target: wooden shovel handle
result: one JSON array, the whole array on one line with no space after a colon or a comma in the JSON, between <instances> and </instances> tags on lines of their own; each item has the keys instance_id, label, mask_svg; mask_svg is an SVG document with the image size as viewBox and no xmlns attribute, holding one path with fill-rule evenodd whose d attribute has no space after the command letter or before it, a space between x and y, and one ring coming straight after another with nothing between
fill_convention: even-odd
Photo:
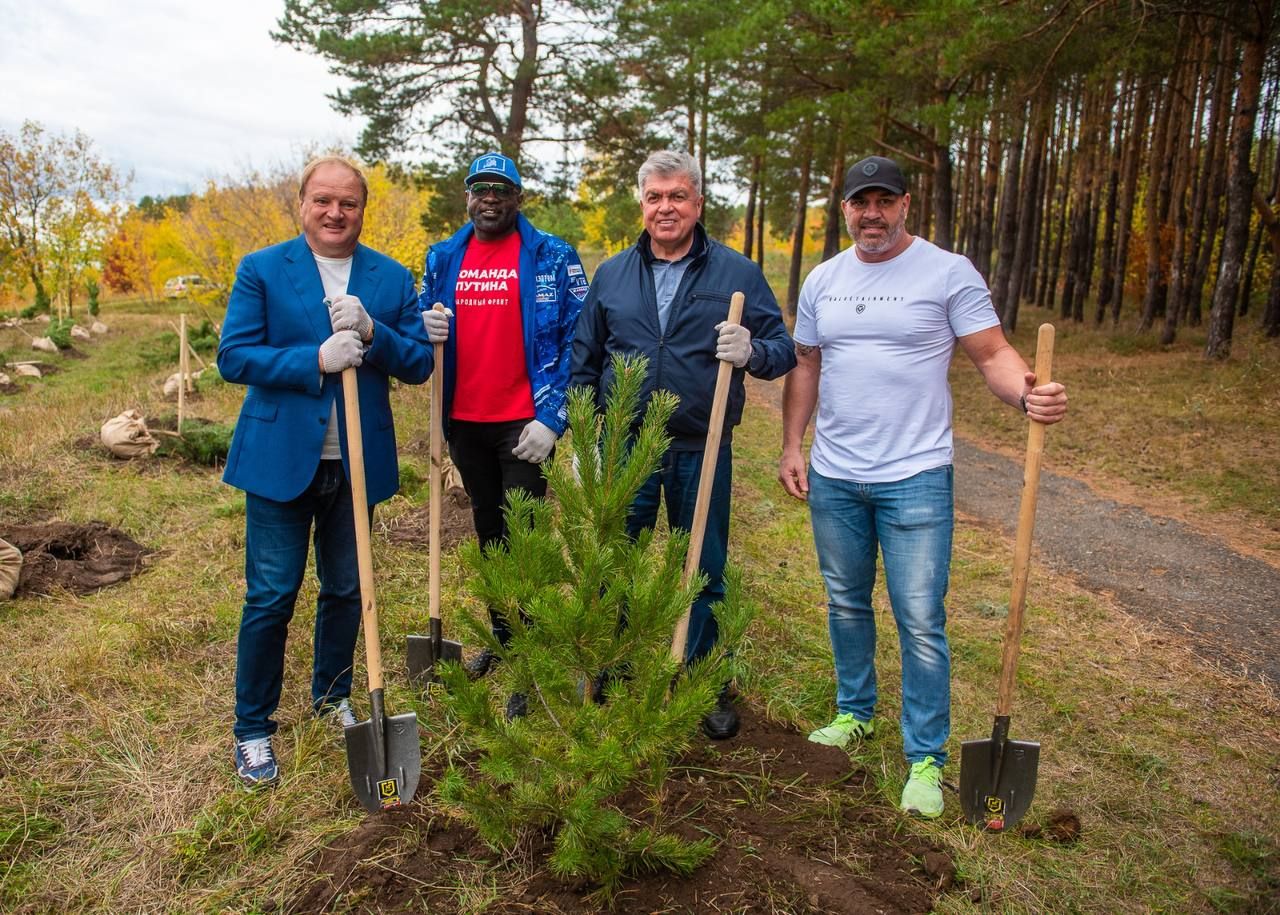
<instances>
[{"instance_id":1,"label":"wooden shovel handle","mask_svg":"<svg viewBox=\"0 0 1280 915\"><path fill-rule=\"evenodd\" d=\"M444 343L436 343L434 347L434 359L430 391L429 547L429 615L431 619L440 619L441 573L440 545L442 512L442 453L443 377ZM444 311L443 303L435 303L434 310L440 312Z\"/></svg>"},{"instance_id":2,"label":"wooden shovel handle","mask_svg":"<svg viewBox=\"0 0 1280 915\"><path fill-rule=\"evenodd\" d=\"M357 370L353 367L342 370L342 382L353 509L362 610L362 623L366 650L369 691L381 690L383 686L383 675L378 634L378 620L375 595L369 521L357 376Z\"/></svg>"},{"instance_id":3,"label":"wooden shovel handle","mask_svg":"<svg viewBox=\"0 0 1280 915\"><path fill-rule=\"evenodd\" d=\"M1001 671L996 712L996 716L1008 716L1011 710L1022 631L1040 472L1046 427L1043 423L1032 420L1029 424L1024 470L1024 479L1016 534L1011 597L1004 636ZM1036 386L1043 385L1051 381L1055 330L1052 324L1045 323L1039 327L1035 364Z\"/></svg>"},{"instance_id":4,"label":"wooden shovel handle","mask_svg":"<svg viewBox=\"0 0 1280 915\"><path fill-rule=\"evenodd\" d=\"M693 520L689 532L689 544L681 581L682 587L688 585L698 571L709 506L715 475L727 404L728 393L734 367L730 362L723 361L719 364L702 464ZM673 638L671 652L676 664L683 664L692 607L686 609L678 623ZM726 322L732 324L740 323L745 301L743 292L735 292L732 296Z\"/></svg>"}]
</instances>

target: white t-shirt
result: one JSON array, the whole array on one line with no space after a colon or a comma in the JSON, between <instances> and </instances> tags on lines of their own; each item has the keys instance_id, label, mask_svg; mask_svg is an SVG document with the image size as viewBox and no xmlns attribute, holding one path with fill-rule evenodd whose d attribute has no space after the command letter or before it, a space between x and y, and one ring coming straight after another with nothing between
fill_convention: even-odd
<instances>
[{"instance_id":1,"label":"white t-shirt","mask_svg":"<svg viewBox=\"0 0 1280 915\"><path fill-rule=\"evenodd\" d=\"M1000 324L985 282L969 261L916 236L906 250L887 262L861 262L852 247L818 266L807 277L800 293L794 341L821 349L818 409L811 458L812 467L823 476L859 482L894 482L953 462L952 405L947 374L957 338Z\"/></svg>"},{"instance_id":2,"label":"white t-shirt","mask_svg":"<svg viewBox=\"0 0 1280 915\"><path fill-rule=\"evenodd\" d=\"M331 300L346 293L353 259L353 254L343 258L330 258L312 252L321 277L326 297ZM341 449L339 440L336 398L331 404L331 411L321 455L321 459L332 460L341 459Z\"/></svg>"}]
</instances>

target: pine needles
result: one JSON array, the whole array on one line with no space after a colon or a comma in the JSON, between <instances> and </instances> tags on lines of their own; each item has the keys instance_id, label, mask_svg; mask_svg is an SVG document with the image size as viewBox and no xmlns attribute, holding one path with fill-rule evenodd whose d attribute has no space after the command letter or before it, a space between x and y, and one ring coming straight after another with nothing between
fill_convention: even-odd
<instances>
[{"instance_id":1,"label":"pine needles","mask_svg":"<svg viewBox=\"0 0 1280 915\"><path fill-rule=\"evenodd\" d=\"M680 585L688 535L626 537L626 514L638 488L657 468L670 441L664 430L677 402L674 395L663 391L651 396L638 429L634 426L648 363L639 357L615 359L615 382L601 417L589 391L573 391L570 398L573 464L561 461L544 469L557 504L517 494L506 507L510 542L483 552L473 544L462 557L474 575L471 592L507 617L514 635L503 647L480 621L469 620L472 635L504 659L495 676L473 683L455 663L443 666L446 712L456 722L473 765L459 755L440 784L441 796L460 807L487 843L508 850L540 832L551 837L550 867L559 877L591 879L607 897L625 875L665 870L689 874L715 850L710 839L689 840L667 830L668 819L679 812L662 809L661 789L671 762L687 749L730 674L731 654L749 623L736 570L726 573L727 598L715 608L721 636L715 652L682 671L669 656L674 625L702 589L702 577ZM497 710L514 691L527 696L529 715L509 722Z\"/></svg>"}]
</instances>

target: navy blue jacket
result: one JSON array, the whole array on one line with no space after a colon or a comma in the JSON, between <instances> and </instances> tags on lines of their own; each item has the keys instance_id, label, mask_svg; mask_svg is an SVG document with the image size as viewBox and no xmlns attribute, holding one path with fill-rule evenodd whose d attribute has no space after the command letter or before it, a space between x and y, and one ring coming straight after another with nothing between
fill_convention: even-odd
<instances>
[{"instance_id":1,"label":"navy blue jacket","mask_svg":"<svg viewBox=\"0 0 1280 915\"><path fill-rule=\"evenodd\" d=\"M719 361L715 356L717 336L715 326L726 319L732 293L739 290L746 295L742 323L752 334L752 354L744 371L767 381L782 376L797 364L794 347L775 298L758 265L708 236L698 223L692 251L697 252L683 276L672 303L665 334L660 329L655 288L650 267L652 257L648 232L642 233L636 244L602 263L594 276L578 324L574 346L571 384L593 387L601 410L612 384L612 354L642 354L649 359L649 374L641 401L641 408L656 389L672 390L681 400L668 425L673 450L701 450L705 445ZM722 442L729 444L733 428L740 422L745 396L742 369L735 369L731 381Z\"/></svg>"}]
</instances>

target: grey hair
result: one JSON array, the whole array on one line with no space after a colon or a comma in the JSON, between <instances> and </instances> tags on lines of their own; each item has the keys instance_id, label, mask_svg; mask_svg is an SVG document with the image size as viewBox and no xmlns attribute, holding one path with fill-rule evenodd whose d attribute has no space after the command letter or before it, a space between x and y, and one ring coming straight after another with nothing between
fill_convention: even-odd
<instances>
[{"instance_id":1,"label":"grey hair","mask_svg":"<svg viewBox=\"0 0 1280 915\"><path fill-rule=\"evenodd\" d=\"M638 171L638 190L643 198L646 180L653 175L668 177L675 175L687 175L696 194L702 197L702 175L697 161L688 153L682 150L663 150L650 154Z\"/></svg>"}]
</instances>

